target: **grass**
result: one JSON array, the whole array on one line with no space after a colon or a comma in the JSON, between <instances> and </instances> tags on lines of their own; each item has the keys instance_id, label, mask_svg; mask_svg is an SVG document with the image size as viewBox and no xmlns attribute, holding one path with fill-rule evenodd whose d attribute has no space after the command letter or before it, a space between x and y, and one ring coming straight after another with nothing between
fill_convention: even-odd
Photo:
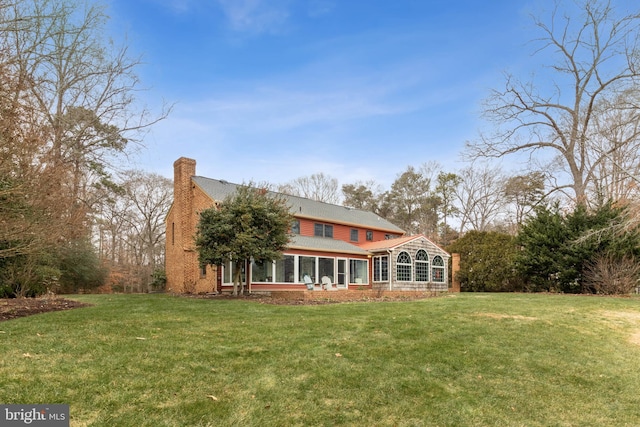
<instances>
[{"instance_id":1,"label":"grass","mask_svg":"<svg viewBox=\"0 0 640 427\"><path fill-rule=\"evenodd\" d=\"M92 303L93 307L34 316L0 323L0 403L70 403L72 426L303 426L311 425L408 426L640 426L640 299L510 294L463 294L411 302L357 303L311 306L273 306L244 301L192 299L157 295L84 295L73 298Z\"/></svg>"}]
</instances>

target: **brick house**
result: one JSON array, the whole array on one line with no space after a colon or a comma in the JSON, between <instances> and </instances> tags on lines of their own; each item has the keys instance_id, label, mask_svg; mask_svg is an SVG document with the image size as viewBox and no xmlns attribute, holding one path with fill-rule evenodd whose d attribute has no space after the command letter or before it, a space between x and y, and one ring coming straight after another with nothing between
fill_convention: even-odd
<instances>
[{"instance_id":1,"label":"brick house","mask_svg":"<svg viewBox=\"0 0 640 427\"><path fill-rule=\"evenodd\" d=\"M291 229L293 236L283 258L274 262L258 263L246 260L243 277L249 291L378 289L387 290L427 290L446 291L448 287L448 266L451 256L423 235L406 236L404 231L374 213L316 201L300 197L285 195L295 219ZM174 163L174 200L166 219L166 259L167 291L179 293L203 293L231 291L234 268L232 264L219 267L211 266L200 268L194 238L200 211L216 205L235 192L238 185L224 181L196 176L196 160L182 157Z\"/></svg>"}]
</instances>

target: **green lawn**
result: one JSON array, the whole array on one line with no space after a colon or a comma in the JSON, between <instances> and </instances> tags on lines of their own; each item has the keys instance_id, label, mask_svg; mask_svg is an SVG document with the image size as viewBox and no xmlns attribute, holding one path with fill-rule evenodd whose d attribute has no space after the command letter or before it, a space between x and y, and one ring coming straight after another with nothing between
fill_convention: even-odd
<instances>
[{"instance_id":1,"label":"green lawn","mask_svg":"<svg viewBox=\"0 0 640 427\"><path fill-rule=\"evenodd\" d=\"M461 294L411 302L357 303L308 306L277 306L245 301L209 300L153 295L88 295L72 297L96 305L86 308L40 315L0 323L0 403L70 403L71 426L304 426L311 425L408 426L640 426L640 299L510 294Z\"/></svg>"}]
</instances>

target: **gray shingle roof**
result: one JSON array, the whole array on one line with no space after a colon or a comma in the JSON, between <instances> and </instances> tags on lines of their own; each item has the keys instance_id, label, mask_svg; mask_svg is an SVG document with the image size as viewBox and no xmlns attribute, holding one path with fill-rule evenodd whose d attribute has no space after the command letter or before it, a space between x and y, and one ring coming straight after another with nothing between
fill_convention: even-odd
<instances>
[{"instance_id":1,"label":"gray shingle roof","mask_svg":"<svg viewBox=\"0 0 640 427\"><path fill-rule=\"evenodd\" d=\"M362 255L367 255L369 252L347 242L342 241L329 238L293 235L290 244L287 246L291 249L297 249L314 250L330 252L347 253Z\"/></svg>"},{"instance_id":2,"label":"gray shingle roof","mask_svg":"<svg viewBox=\"0 0 640 427\"><path fill-rule=\"evenodd\" d=\"M300 217L307 217L327 222L351 225L357 225L362 227L388 231L393 233L404 234L404 231L390 222L371 212L316 201L306 198L282 194L289 203L291 213ZM221 201L235 192L238 185L225 181L196 176L191 178L205 193L215 201ZM348 245L354 248L354 245Z\"/></svg>"}]
</instances>

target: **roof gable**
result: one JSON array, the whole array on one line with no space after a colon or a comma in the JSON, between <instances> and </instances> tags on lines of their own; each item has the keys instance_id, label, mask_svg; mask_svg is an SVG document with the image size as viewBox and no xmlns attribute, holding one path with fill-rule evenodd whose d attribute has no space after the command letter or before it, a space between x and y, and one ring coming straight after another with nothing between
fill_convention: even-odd
<instances>
[{"instance_id":1,"label":"roof gable","mask_svg":"<svg viewBox=\"0 0 640 427\"><path fill-rule=\"evenodd\" d=\"M290 207L290 212L297 217L311 218L323 221L351 225L392 232L398 234L404 234L404 231L390 222L372 212L365 211L317 201L301 197L288 195L280 193L270 192L273 194L281 196L285 198ZM221 201L236 192L238 185L224 181L197 176L191 178L213 201Z\"/></svg>"},{"instance_id":2,"label":"roof gable","mask_svg":"<svg viewBox=\"0 0 640 427\"><path fill-rule=\"evenodd\" d=\"M423 245L427 247L432 251L436 251L440 255L449 257L449 254L444 250L425 236L420 234L421 235L404 236L397 238L373 242L366 242L358 246L364 249L373 252L381 252L396 249L414 241L421 240Z\"/></svg>"}]
</instances>

